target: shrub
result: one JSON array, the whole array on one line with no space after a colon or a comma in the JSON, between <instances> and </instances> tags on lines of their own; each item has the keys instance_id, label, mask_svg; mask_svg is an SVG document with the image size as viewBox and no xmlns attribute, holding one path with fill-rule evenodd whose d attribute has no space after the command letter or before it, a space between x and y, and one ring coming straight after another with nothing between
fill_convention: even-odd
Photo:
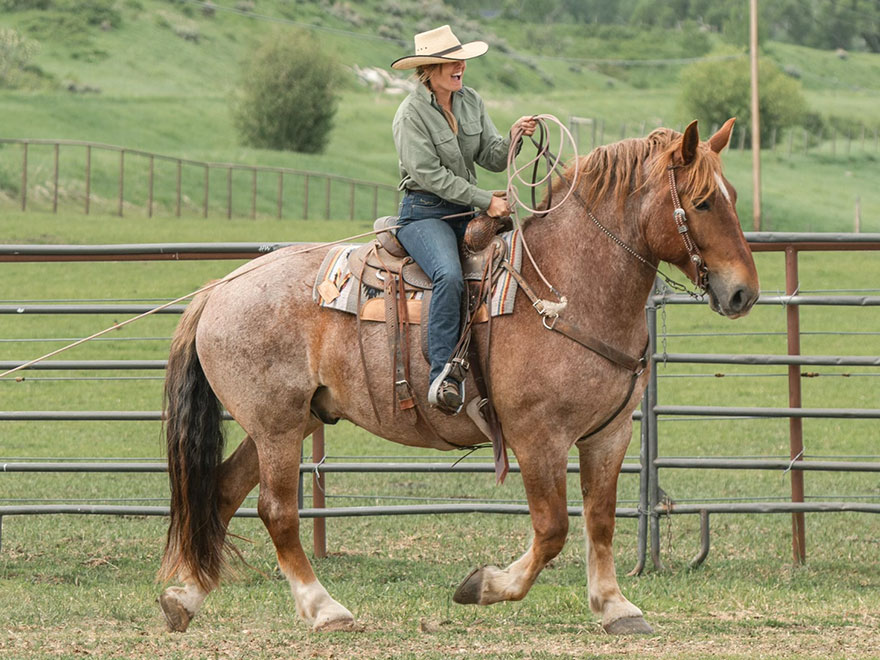
<instances>
[{"instance_id":1,"label":"shrub","mask_svg":"<svg viewBox=\"0 0 880 660\"><path fill-rule=\"evenodd\" d=\"M25 37L15 30L2 27L0 31L0 87L15 87L21 74L26 68L30 60L39 50L39 43Z\"/></svg>"},{"instance_id":2,"label":"shrub","mask_svg":"<svg viewBox=\"0 0 880 660\"><path fill-rule=\"evenodd\" d=\"M737 117L737 125L746 129L751 126L750 87L750 66L748 58L739 58L734 60L700 62L686 68L681 75L682 82L680 101L686 119L697 118L706 130L713 125L719 125L731 117ZM769 147L769 141L774 130L802 124L806 117L807 105L799 82L786 75L771 61L761 59L759 63L759 110L761 118L761 144ZM781 130L777 130L777 135L781 135Z\"/></svg>"},{"instance_id":3,"label":"shrub","mask_svg":"<svg viewBox=\"0 0 880 660\"><path fill-rule=\"evenodd\" d=\"M317 153L322 152L328 140L337 103L336 87L342 82L342 67L321 49L316 41L307 34L297 31L278 31L273 33L254 50L243 65L240 89L233 106L233 118L243 144L261 148Z\"/></svg>"}]
</instances>

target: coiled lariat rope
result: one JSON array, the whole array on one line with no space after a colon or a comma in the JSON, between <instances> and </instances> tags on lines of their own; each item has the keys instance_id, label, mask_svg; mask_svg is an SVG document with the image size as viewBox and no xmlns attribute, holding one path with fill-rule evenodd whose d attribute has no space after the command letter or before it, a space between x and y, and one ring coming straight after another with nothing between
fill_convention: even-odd
<instances>
[{"instance_id":1,"label":"coiled lariat rope","mask_svg":"<svg viewBox=\"0 0 880 660\"><path fill-rule=\"evenodd\" d=\"M508 177L507 194L508 202L512 209L514 222L517 228L521 228L518 211L519 207L531 214L542 216L562 206L575 191L579 172L579 162L576 142L567 127L556 116L549 114L541 114L531 117L536 120L540 129L539 140L531 139L537 149L536 156L518 168L515 162L518 150L518 146L525 133L519 127L511 134L511 145L508 153L507 170ZM553 203L548 194L548 208L542 209L532 208L520 199L516 185L518 182L531 190L531 196L534 204L534 192L538 187L551 184L551 176L561 170L562 154L566 142L570 143L574 152L572 175L566 192L558 202ZM544 284L558 298L558 302L539 300L535 303L535 307L542 316L554 318L567 306L567 298L550 283L536 263L523 232L522 244L532 266ZM555 155L549 149L549 137L548 122L555 124L560 130L560 142ZM543 157L547 160L547 173L542 179L536 179L537 165ZM523 179L522 173L530 167L534 170L530 180Z\"/></svg>"},{"instance_id":2,"label":"coiled lariat rope","mask_svg":"<svg viewBox=\"0 0 880 660\"><path fill-rule=\"evenodd\" d=\"M261 267L268 264L266 260L251 262L250 266L239 272L233 272L220 279L210 283L200 288L124 321L116 324L87 337L77 340L58 349L22 364L0 374L0 379L39 363L75 347L114 331L161 311L169 307L208 291L222 284L232 281ZM290 253L284 256L293 256L344 243L350 242L357 239L393 230L396 227L389 227L344 238L336 241L311 245Z\"/></svg>"}]
</instances>

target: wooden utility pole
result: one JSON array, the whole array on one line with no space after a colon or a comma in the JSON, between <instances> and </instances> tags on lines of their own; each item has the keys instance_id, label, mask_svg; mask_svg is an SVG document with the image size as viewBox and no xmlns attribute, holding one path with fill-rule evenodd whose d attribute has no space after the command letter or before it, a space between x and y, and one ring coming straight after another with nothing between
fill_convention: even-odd
<instances>
[{"instance_id":1,"label":"wooden utility pole","mask_svg":"<svg viewBox=\"0 0 880 660\"><path fill-rule=\"evenodd\" d=\"M760 164L760 126L759 103L758 56L758 5L757 0L750 0L750 46L751 80L752 151L753 171L753 227L755 231L761 231L761 187Z\"/></svg>"}]
</instances>

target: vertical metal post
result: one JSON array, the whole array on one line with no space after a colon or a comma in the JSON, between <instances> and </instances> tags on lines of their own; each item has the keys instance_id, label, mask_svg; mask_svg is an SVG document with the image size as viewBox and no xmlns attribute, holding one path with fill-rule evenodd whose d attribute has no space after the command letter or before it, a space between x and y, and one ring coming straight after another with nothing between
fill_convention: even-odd
<instances>
[{"instance_id":1,"label":"vertical metal post","mask_svg":"<svg viewBox=\"0 0 880 660\"><path fill-rule=\"evenodd\" d=\"M313 520L313 540L314 556L318 558L326 557L327 553L326 544L326 518L316 516ZM312 492L313 496L312 506L316 509L325 509L325 475L317 470L313 474ZM324 426L322 425L312 435L312 443L313 461L316 465L323 461L325 457Z\"/></svg>"},{"instance_id":2,"label":"vertical metal post","mask_svg":"<svg viewBox=\"0 0 880 660\"><path fill-rule=\"evenodd\" d=\"M254 219L256 218L256 212L257 190L257 170L255 167L252 171L252 187L251 210L251 218Z\"/></svg>"},{"instance_id":3,"label":"vertical metal post","mask_svg":"<svg viewBox=\"0 0 880 660\"><path fill-rule=\"evenodd\" d=\"M22 184L21 188L22 190L21 205L22 211L26 211L27 199L28 171L28 143L24 141L23 146L22 179Z\"/></svg>"},{"instance_id":4,"label":"vertical metal post","mask_svg":"<svg viewBox=\"0 0 880 660\"><path fill-rule=\"evenodd\" d=\"M123 216L124 183L124 167L125 151L124 149L120 151L120 163L118 189L118 212L119 218Z\"/></svg>"},{"instance_id":5,"label":"vertical metal post","mask_svg":"<svg viewBox=\"0 0 880 660\"><path fill-rule=\"evenodd\" d=\"M154 156L150 154L149 161L148 190L148 217L152 219L153 209L154 185Z\"/></svg>"},{"instance_id":6,"label":"vertical metal post","mask_svg":"<svg viewBox=\"0 0 880 660\"><path fill-rule=\"evenodd\" d=\"M85 181L85 214L88 215L90 211L90 199L91 177L91 145L87 145L86 148Z\"/></svg>"},{"instance_id":7,"label":"vertical metal post","mask_svg":"<svg viewBox=\"0 0 880 660\"><path fill-rule=\"evenodd\" d=\"M279 171L278 176L278 184L277 207L277 215L278 219L281 219L283 215L283 171Z\"/></svg>"},{"instance_id":8,"label":"vertical metal post","mask_svg":"<svg viewBox=\"0 0 880 660\"><path fill-rule=\"evenodd\" d=\"M794 512L792 516L792 546L794 563L799 564L805 563L805 520L803 512ZM799 316L799 306L788 304L786 308L788 355L800 355ZM786 294L790 296L796 293L799 285L798 276L798 252L794 246L787 246L785 253ZM802 404L801 387L801 374L800 365L788 365L789 407L800 408ZM790 456L792 460L802 460L803 448L803 440L802 419L793 417L789 419L790 435ZM791 481L792 502L804 502L803 470L791 470L789 473Z\"/></svg>"},{"instance_id":9,"label":"vertical metal post","mask_svg":"<svg viewBox=\"0 0 880 660\"><path fill-rule=\"evenodd\" d=\"M204 209L203 214L206 219L208 217L209 203L209 175L210 169L208 165L205 165L204 190Z\"/></svg>"},{"instance_id":10,"label":"vertical metal post","mask_svg":"<svg viewBox=\"0 0 880 660\"><path fill-rule=\"evenodd\" d=\"M55 142L54 149L54 157L53 180L53 213L57 213L58 203L58 193L59 171L59 160L60 144Z\"/></svg>"},{"instance_id":11,"label":"vertical metal post","mask_svg":"<svg viewBox=\"0 0 880 660\"><path fill-rule=\"evenodd\" d=\"M660 523L657 508L660 499L659 476L655 462L658 452L658 438L657 417L655 410L657 403L657 379L656 366L652 357L650 375L646 393L647 403L645 416L642 422L647 424L647 453L648 475L647 493L650 528L652 562L656 570L665 570L660 554ZM652 300L647 309L647 322L649 332L650 356L656 354L657 340L657 310Z\"/></svg>"},{"instance_id":12,"label":"vertical metal post","mask_svg":"<svg viewBox=\"0 0 880 660\"><path fill-rule=\"evenodd\" d=\"M648 433L647 429L648 421L648 396L647 390L643 396L641 405L642 417L640 424L639 475L639 491L637 547L637 564L628 575L633 576L641 575L646 564L649 511L648 492L649 465L648 460Z\"/></svg>"},{"instance_id":13,"label":"vertical metal post","mask_svg":"<svg viewBox=\"0 0 880 660\"><path fill-rule=\"evenodd\" d=\"M182 183L182 162L179 158L177 161L176 176L176 206L175 215L179 218L181 214Z\"/></svg>"}]
</instances>

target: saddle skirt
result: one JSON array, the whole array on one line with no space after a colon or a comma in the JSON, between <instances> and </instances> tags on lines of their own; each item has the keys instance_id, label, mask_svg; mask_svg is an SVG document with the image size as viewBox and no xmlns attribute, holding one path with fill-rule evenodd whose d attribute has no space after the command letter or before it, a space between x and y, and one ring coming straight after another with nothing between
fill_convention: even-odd
<instances>
[{"instance_id":1,"label":"saddle skirt","mask_svg":"<svg viewBox=\"0 0 880 660\"><path fill-rule=\"evenodd\" d=\"M317 272L313 288L313 300L320 306L354 314L360 312L362 320L385 321L383 300L388 272L398 274L405 287L410 323L419 323L422 299L432 287L431 280L408 255L392 233L387 231L379 234L379 238L365 244L335 246L330 249ZM521 234L519 230L512 230L496 236L486 249L476 254L471 254L464 250L460 253L464 278L468 281L478 282L483 278L488 258L494 257L489 273L493 288L487 311L494 317L512 313L518 284L513 276L502 266L505 262L518 273L521 267L522 253ZM392 227L398 218L390 216L376 220L376 229Z\"/></svg>"}]
</instances>

